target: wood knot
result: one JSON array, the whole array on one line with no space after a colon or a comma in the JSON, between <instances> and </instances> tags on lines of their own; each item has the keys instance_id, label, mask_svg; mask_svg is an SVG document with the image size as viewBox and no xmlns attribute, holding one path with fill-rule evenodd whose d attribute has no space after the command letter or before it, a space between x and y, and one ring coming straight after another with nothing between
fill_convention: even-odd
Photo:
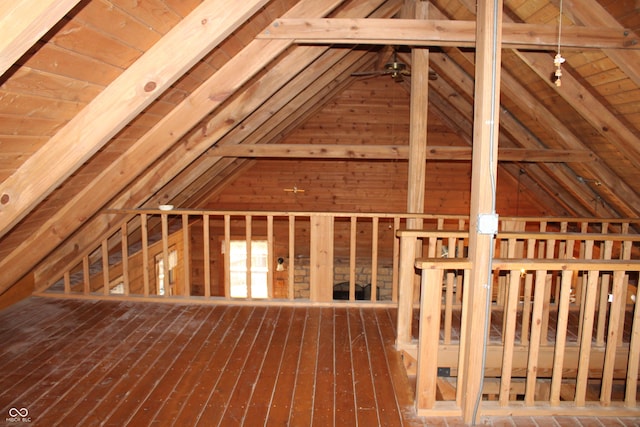
<instances>
[{"instance_id":1,"label":"wood knot","mask_svg":"<svg viewBox=\"0 0 640 427\"><path fill-rule=\"evenodd\" d=\"M146 92L150 92L154 90L155 90L156 86L157 86L155 82L151 81L149 82L147 82L144 86L144 91Z\"/></svg>"},{"instance_id":2,"label":"wood knot","mask_svg":"<svg viewBox=\"0 0 640 427\"><path fill-rule=\"evenodd\" d=\"M4 205L8 204L10 200L10 196L7 194L3 194L0 198L0 202L3 206Z\"/></svg>"}]
</instances>

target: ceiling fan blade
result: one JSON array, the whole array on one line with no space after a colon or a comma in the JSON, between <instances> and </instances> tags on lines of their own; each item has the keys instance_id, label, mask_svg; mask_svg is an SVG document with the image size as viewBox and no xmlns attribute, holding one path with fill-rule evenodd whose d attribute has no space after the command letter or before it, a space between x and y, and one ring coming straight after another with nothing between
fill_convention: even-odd
<instances>
[{"instance_id":1,"label":"ceiling fan blade","mask_svg":"<svg viewBox=\"0 0 640 427\"><path fill-rule=\"evenodd\" d=\"M389 74L389 71L385 70L375 70L371 71L355 72L351 73L351 76L372 76Z\"/></svg>"}]
</instances>

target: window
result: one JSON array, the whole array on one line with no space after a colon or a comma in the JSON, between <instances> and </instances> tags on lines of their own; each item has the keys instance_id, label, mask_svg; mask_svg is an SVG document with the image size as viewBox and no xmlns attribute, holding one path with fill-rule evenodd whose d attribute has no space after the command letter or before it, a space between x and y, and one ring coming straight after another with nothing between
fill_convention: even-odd
<instances>
[{"instance_id":1,"label":"window","mask_svg":"<svg viewBox=\"0 0 640 427\"><path fill-rule=\"evenodd\" d=\"M172 288L175 283L175 269L177 265L177 251L170 248L168 256L168 273L169 277L165 277L164 261L163 254L161 253L155 256L156 274L157 295L165 295L165 291L169 293L169 295L173 294Z\"/></svg>"},{"instance_id":2,"label":"window","mask_svg":"<svg viewBox=\"0 0 640 427\"><path fill-rule=\"evenodd\" d=\"M230 243L230 287L231 297L236 298L245 298L248 296L247 287L247 245L245 240L232 240ZM266 240L251 240L251 298L268 298L268 286L267 282L268 264L268 245Z\"/></svg>"}]
</instances>

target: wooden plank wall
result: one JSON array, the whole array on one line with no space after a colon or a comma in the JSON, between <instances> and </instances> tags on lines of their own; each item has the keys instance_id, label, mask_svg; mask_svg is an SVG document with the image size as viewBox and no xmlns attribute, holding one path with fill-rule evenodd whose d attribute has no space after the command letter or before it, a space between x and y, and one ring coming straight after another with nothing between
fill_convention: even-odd
<instances>
[{"instance_id":1,"label":"wooden plank wall","mask_svg":"<svg viewBox=\"0 0 640 427\"><path fill-rule=\"evenodd\" d=\"M287 210L349 212L402 212L406 211L407 161L259 159L252 168L235 178L222 192L216 194L198 208L221 210ZM409 96L403 88L386 76L357 81L280 142L288 144L385 144L408 145L409 131ZM469 215L469 207L471 166L469 161L427 161L425 213ZM518 195L518 177L514 177L499 168L498 177L498 211L501 215L562 216L562 211L550 212L542 208L525 191ZM428 131L428 145L465 145L464 141L445 126L433 113L429 118ZM305 192L289 191L295 187Z\"/></svg>"}]
</instances>

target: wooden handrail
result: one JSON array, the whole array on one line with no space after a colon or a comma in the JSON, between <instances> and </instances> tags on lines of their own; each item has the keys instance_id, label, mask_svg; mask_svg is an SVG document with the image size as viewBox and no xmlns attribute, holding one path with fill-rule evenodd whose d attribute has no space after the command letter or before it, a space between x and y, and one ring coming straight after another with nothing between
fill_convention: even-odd
<instances>
[{"instance_id":1,"label":"wooden handrail","mask_svg":"<svg viewBox=\"0 0 640 427\"><path fill-rule=\"evenodd\" d=\"M496 236L496 239L511 239L524 240L528 239L545 240L600 240L623 241L640 242L640 235L634 234L606 233L591 233L587 232L583 233L573 232L523 232L499 231ZM396 234L399 237L430 238L447 238L451 237L456 238L468 238L469 232L465 231L443 230L398 230Z\"/></svg>"},{"instance_id":2,"label":"wooden handrail","mask_svg":"<svg viewBox=\"0 0 640 427\"><path fill-rule=\"evenodd\" d=\"M519 258L517 259L494 259L492 265L494 270L521 270L532 271L539 270L560 271L564 270L581 271L640 271L640 260L578 260L556 259L537 259ZM471 268L471 262L466 258L424 258L415 260L415 267L422 270L433 269L466 269Z\"/></svg>"}]
</instances>

